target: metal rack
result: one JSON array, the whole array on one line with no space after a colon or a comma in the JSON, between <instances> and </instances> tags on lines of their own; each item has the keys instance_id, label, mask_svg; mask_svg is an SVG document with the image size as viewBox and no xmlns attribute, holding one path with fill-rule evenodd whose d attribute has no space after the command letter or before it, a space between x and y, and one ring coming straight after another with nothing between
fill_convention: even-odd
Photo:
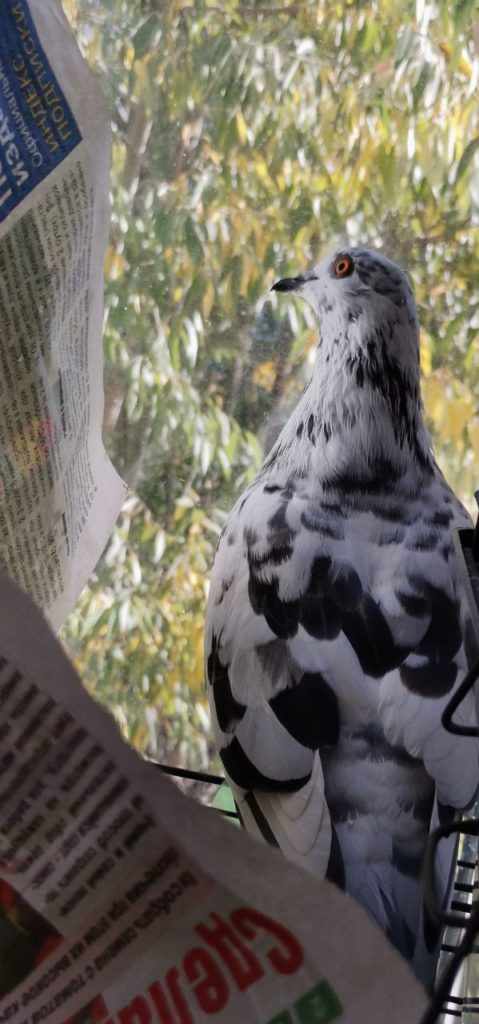
<instances>
[{"instance_id":1,"label":"metal rack","mask_svg":"<svg viewBox=\"0 0 479 1024\"><path fill-rule=\"evenodd\" d=\"M447 1024L472 1024L479 1021L479 902L477 895L479 888L479 805L477 802L470 816L436 829L431 835L426 854L424 874L424 898L429 913L444 926L438 965L436 988L429 1007L419 1024L433 1024L440 1020ZM479 736L477 727L458 724L454 718L455 712L479 679L479 518L474 529L456 531L455 544L464 592L467 598L471 629L468 637L467 652L470 671L448 704L443 714L443 726L456 735ZM435 854L440 840L456 834L458 839L458 854L449 907L446 911L440 907L435 890L434 873ZM477 717L479 722L479 686L476 690ZM475 496L478 503L479 491Z\"/></svg>"}]
</instances>

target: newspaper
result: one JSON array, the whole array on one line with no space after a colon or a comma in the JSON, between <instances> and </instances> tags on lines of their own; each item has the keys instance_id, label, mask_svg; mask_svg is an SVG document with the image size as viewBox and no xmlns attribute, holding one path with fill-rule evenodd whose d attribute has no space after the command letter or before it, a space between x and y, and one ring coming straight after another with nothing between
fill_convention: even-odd
<instances>
[{"instance_id":1,"label":"newspaper","mask_svg":"<svg viewBox=\"0 0 479 1024\"><path fill-rule=\"evenodd\" d=\"M63 622L95 566L121 508L125 487L106 456L101 439L103 397L101 336L103 311L102 269L109 219L109 116L102 94L79 52L57 0L0 0L0 562L17 582L34 597L57 629Z\"/></svg>"},{"instance_id":2,"label":"newspaper","mask_svg":"<svg viewBox=\"0 0 479 1024\"><path fill-rule=\"evenodd\" d=\"M427 1002L424 993L407 966L359 907L327 882L316 881L221 818L218 813L190 800L123 742L112 717L86 694L63 650L29 598L0 573L0 925L0 1024L55 1024L101 1022L108 1024L193 1024L214 1020L220 1024L363 1024L417 1024Z\"/></svg>"}]
</instances>

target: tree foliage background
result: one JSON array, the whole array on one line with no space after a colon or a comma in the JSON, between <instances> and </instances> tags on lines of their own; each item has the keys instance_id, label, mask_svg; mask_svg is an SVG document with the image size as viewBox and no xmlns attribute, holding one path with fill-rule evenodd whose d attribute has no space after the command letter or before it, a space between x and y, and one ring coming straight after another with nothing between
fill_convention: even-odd
<instances>
[{"instance_id":1,"label":"tree foliage background","mask_svg":"<svg viewBox=\"0 0 479 1024\"><path fill-rule=\"evenodd\" d=\"M314 353L316 329L306 311L285 298L271 302L267 292L274 280L309 266L340 239L379 247L406 267L415 285L422 325L421 344L424 400L440 463L456 490L469 502L479 479L479 293L479 109L477 100L479 33L471 0L345 2L261 0L63 0L71 25L110 102L113 128L111 239L105 265L107 318L105 333L106 388L105 439L114 462L132 488L102 561L61 634L90 690L113 710L126 736L145 754L196 767L207 766L211 753L203 683L202 634L208 575L221 525L239 490L250 480L306 380Z\"/></svg>"}]
</instances>

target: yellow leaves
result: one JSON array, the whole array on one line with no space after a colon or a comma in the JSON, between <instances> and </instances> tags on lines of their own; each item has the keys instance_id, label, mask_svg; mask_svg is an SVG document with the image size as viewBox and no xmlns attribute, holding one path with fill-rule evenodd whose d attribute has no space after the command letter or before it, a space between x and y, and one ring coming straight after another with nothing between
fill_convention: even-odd
<instances>
[{"instance_id":1,"label":"yellow leaves","mask_svg":"<svg viewBox=\"0 0 479 1024\"><path fill-rule=\"evenodd\" d=\"M298 231L294 237L295 247L295 252L301 256L306 244L310 237L315 226L307 225L303 225Z\"/></svg>"},{"instance_id":2,"label":"yellow leaves","mask_svg":"<svg viewBox=\"0 0 479 1024\"><path fill-rule=\"evenodd\" d=\"M256 384L270 391L274 382L276 374L276 365L271 359L258 364L253 374L253 379Z\"/></svg>"},{"instance_id":3,"label":"yellow leaves","mask_svg":"<svg viewBox=\"0 0 479 1024\"><path fill-rule=\"evenodd\" d=\"M239 295L245 295L247 290L248 285L251 279L254 269L251 264L248 260L244 260L242 266L242 272L239 291Z\"/></svg>"},{"instance_id":4,"label":"yellow leaves","mask_svg":"<svg viewBox=\"0 0 479 1024\"><path fill-rule=\"evenodd\" d=\"M223 161L223 156L220 152L216 150L206 141L204 141L202 149L202 153L205 160L208 159L216 166L219 166Z\"/></svg>"},{"instance_id":5,"label":"yellow leaves","mask_svg":"<svg viewBox=\"0 0 479 1024\"><path fill-rule=\"evenodd\" d=\"M459 59L457 66L460 71L468 78L470 79L473 72L473 68L467 57L463 54ZM453 54L453 48L449 42L440 42L439 47L447 62L450 60Z\"/></svg>"},{"instance_id":6,"label":"yellow leaves","mask_svg":"<svg viewBox=\"0 0 479 1024\"><path fill-rule=\"evenodd\" d=\"M127 643L126 643L124 648L126 657L130 657L139 649L141 642L141 637L139 632L132 632Z\"/></svg>"},{"instance_id":7,"label":"yellow leaves","mask_svg":"<svg viewBox=\"0 0 479 1024\"><path fill-rule=\"evenodd\" d=\"M242 113L239 109L236 113L236 127L238 138L241 144L244 145L248 142L248 131L246 123Z\"/></svg>"},{"instance_id":8,"label":"yellow leaves","mask_svg":"<svg viewBox=\"0 0 479 1024\"><path fill-rule=\"evenodd\" d=\"M467 431L470 443L477 460L479 456L479 416L474 416L469 422L467 426Z\"/></svg>"},{"instance_id":9,"label":"yellow leaves","mask_svg":"<svg viewBox=\"0 0 479 1024\"><path fill-rule=\"evenodd\" d=\"M439 370L422 382L422 392L426 414L429 420L431 420L435 428L439 430L442 419L442 415L446 392L446 372L443 370Z\"/></svg>"},{"instance_id":10,"label":"yellow leaves","mask_svg":"<svg viewBox=\"0 0 479 1024\"><path fill-rule=\"evenodd\" d=\"M132 69L135 59L135 50L133 44L129 41L124 41L122 48L122 54L124 66L128 69Z\"/></svg>"},{"instance_id":11,"label":"yellow leaves","mask_svg":"<svg viewBox=\"0 0 479 1024\"><path fill-rule=\"evenodd\" d=\"M233 246L232 244L232 240L230 236L228 228L227 228L222 225L221 232L219 238L219 242L220 254L222 263L226 262L226 260L231 254Z\"/></svg>"},{"instance_id":12,"label":"yellow leaves","mask_svg":"<svg viewBox=\"0 0 479 1024\"><path fill-rule=\"evenodd\" d=\"M110 245L105 253L104 266L104 274L106 279L112 281L119 280L128 268L129 264L125 257L114 245Z\"/></svg>"},{"instance_id":13,"label":"yellow leaves","mask_svg":"<svg viewBox=\"0 0 479 1024\"><path fill-rule=\"evenodd\" d=\"M432 423L436 431L440 431L443 423L446 397L446 391L443 383L440 379L439 374L435 374L423 382L422 390L426 416Z\"/></svg>"},{"instance_id":14,"label":"yellow leaves","mask_svg":"<svg viewBox=\"0 0 479 1024\"><path fill-rule=\"evenodd\" d=\"M76 29L77 27L77 22L79 15L79 13L77 5L76 0L64 0L62 5L65 13L73 28Z\"/></svg>"},{"instance_id":15,"label":"yellow leaves","mask_svg":"<svg viewBox=\"0 0 479 1024\"><path fill-rule=\"evenodd\" d=\"M317 173L314 178L314 186L316 193L320 193L328 188L330 183L328 178L325 174Z\"/></svg>"},{"instance_id":16,"label":"yellow leaves","mask_svg":"<svg viewBox=\"0 0 479 1024\"><path fill-rule=\"evenodd\" d=\"M270 242L270 238L268 232L262 228L255 229L254 234L254 246L255 256L260 264L263 259Z\"/></svg>"},{"instance_id":17,"label":"yellow leaves","mask_svg":"<svg viewBox=\"0 0 479 1024\"><path fill-rule=\"evenodd\" d=\"M204 653L204 624L201 617L189 631L189 656L187 665L185 667L183 675L184 682L188 685L192 693L203 691L204 685L203 659Z\"/></svg>"},{"instance_id":18,"label":"yellow leaves","mask_svg":"<svg viewBox=\"0 0 479 1024\"><path fill-rule=\"evenodd\" d=\"M95 27L84 44L86 48L87 58L92 65L96 64L100 58L102 45L102 35L101 30L97 25Z\"/></svg>"},{"instance_id":19,"label":"yellow leaves","mask_svg":"<svg viewBox=\"0 0 479 1024\"><path fill-rule=\"evenodd\" d=\"M464 430L469 421L474 409L475 404L470 394L460 396L453 398L447 403L443 420L442 430L443 436L449 440L454 444L459 444L463 436Z\"/></svg>"},{"instance_id":20,"label":"yellow leaves","mask_svg":"<svg viewBox=\"0 0 479 1024\"><path fill-rule=\"evenodd\" d=\"M192 694L203 689L203 658L204 612L206 597L207 575L206 571L204 545L200 543L194 546L190 543L187 550L183 551L175 560L168 575L168 588L159 601L159 606L163 619L167 626L163 640L167 645L170 655L166 672L163 679L163 686L172 694L177 681L186 685ZM189 498L184 500L182 512L186 513ZM190 533L195 532L192 526Z\"/></svg>"},{"instance_id":21,"label":"yellow leaves","mask_svg":"<svg viewBox=\"0 0 479 1024\"><path fill-rule=\"evenodd\" d=\"M193 506L193 502L188 497L184 497L176 503L175 509L173 515L173 521L176 523L181 522L180 521Z\"/></svg>"},{"instance_id":22,"label":"yellow leaves","mask_svg":"<svg viewBox=\"0 0 479 1024\"><path fill-rule=\"evenodd\" d=\"M362 182L365 180L366 175L370 175L370 165L377 148L374 142L370 138L362 148L358 158L350 173L353 176L357 176L358 180Z\"/></svg>"},{"instance_id":23,"label":"yellow leaves","mask_svg":"<svg viewBox=\"0 0 479 1024\"><path fill-rule=\"evenodd\" d=\"M422 388L428 425L433 428L440 464L446 474L448 481L467 506L471 506L472 496L479 478L479 416L477 400L472 391L466 384L454 377L451 369L443 368L434 372L423 381Z\"/></svg>"},{"instance_id":24,"label":"yellow leaves","mask_svg":"<svg viewBox=\"0 0 479 1024\"><path fill-rule=\"evenodd\" d=\"M253 167L256 174L262 184L269 190L274 189L274 183L271 178L266 161L260 154L256 154L253 161Z\"/></svg>"},{"instance_id":25,"label":"yellow leaves","mask_svg":"<svg viewBox=\"0 0 479 1024\"><path fill-rule=\"evenodd\" d=\"M434 204L427 203L422 206L421 216L422 226L422 231L425 233L432 234L438 230L438 217L437 210ZM439 229L440 234L442 231L442 225Z\"/></svg>"},{"instance_id":26,"label":"yellow leaves","mask_svg":"<svg viewBox=\"0 0 479 1024\"><path fill-rule=\"evenodd\" d=\"M432 367L432 338L423 330L421 330L420 339L420 360L421 370L424 375L427 376L431 373Z\"/></svg>"},{"instance_id":27,"label":"yellow leaves","mask_svg":"<svg viewBox=\"0 0 479 1024\"><path fill-rule=\"evenodd\" d=\"M440 435L444 443L457 447L463 439L465 429L471 420L476 409L476 401L470 389L460 381L453 378L449 370L441 369L430 375L423 383L422 390L427 418L432 422L435 432Z\"/></svg>"},{"instance_id":28,"label":"yellow leaves","mask_svg":"<svg viewBox=\"0 0 479 1024\"><path fill-rule=\"evenodd\" d=\"M446 290L446 285L444 281L441 281L433 287L428 289L428 293L433 299L444 294Z\"/></svg>"},{"instance_id":29,"label":"yellow leaves","mask_svg":"<svg viewBox=\"0 0 479 1024\"><path fill-rule=\"evenodd\" d=\"M201 301L201 306L202 314L205 320L209 318L215 299L215 289L212 281L208 280L207 286Z\"/></svg>"},{"instance_id":30,"label":"yellow leaves","mask_svg":"<svg viewBox=\"0 0 479 1024\"><path fill-rule=\"evenodd\" d=\"M135 78L133 94L137 100L142 99L150 87L151 78L150 77L150 55L148 54L141 59L136 60L135 65Z\"/></svg>"},{"instance_id":31,"label":"yellow leaves","mask_svg":"<svg viewBox=\"0 0 479 1024\"><path fill-rule=\"evenodd\" d=\"M279 172L276 176L276 184L279 192L283 192L285 190L286 186L286 180L283 174L284 173Z\"/></svg>"},{"instance_id":32,"label":"yellow leaves","mask_svg":"<svg viewBox=\"0 0 479 1024\"><path fill-rule=\"evenodd\" d=\"M240 209L232 210L230 217L232 226L233 226L235 238L239 240L243 237L248 225L245 216L244 205L243 203Z\"/></svg>"}]
</instances>

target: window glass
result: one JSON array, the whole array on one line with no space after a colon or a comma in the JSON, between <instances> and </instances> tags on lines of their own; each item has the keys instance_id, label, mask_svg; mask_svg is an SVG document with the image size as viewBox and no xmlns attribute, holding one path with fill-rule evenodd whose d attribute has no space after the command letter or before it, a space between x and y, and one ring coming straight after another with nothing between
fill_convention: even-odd
<instances>
[{"instance_id":1,"label":"window glass","mask_svg":"<svg viewBox=\"0 0 479 1024\"><path fill-rule=\"evenodd\" d=\"M441 465L459 494L469 501L479 480L478 350L476 340L479 319L479 113L477 99L479 29L472 2L343 3L270 0L208 3L203 0L63 0L72 28L110 103L112 122L112 225L106 261L105 392L105 440L112 459L131 488L118 524L95 574L61 634L90 690L111 708L128 739L147 755L196 768L208 766L212 754L203 680L202 635L209 574L219 533L236 495L253 476L310 374L318 333L311 314L292 297L268 294L275 279L304 270L340 240L380 247L406 268L414 283L420 311L424 398Z\"/></svg>"}]
</instances>

